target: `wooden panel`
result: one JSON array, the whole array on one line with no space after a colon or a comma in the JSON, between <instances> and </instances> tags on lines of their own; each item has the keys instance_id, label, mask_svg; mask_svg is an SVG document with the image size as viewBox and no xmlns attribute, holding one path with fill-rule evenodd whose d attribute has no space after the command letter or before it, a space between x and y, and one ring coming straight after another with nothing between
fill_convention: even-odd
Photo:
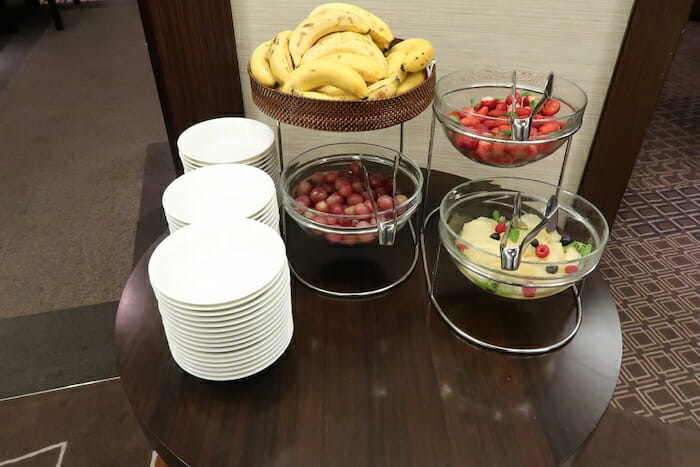
<instances>
[{"instance_id":1,"label":"wooden panel","mask_svg":"<svg viewBox=\"0 0 700 467\"><path fill-rule=\"evenodd\" d=\"M183 171L177 156L176 140L180 133L191 124L212 117L226 115L243 115L244 110L241 92L235 39L229 0L138 0L139 6L170 145L178 172Z\"/></svg>"},{"instance_id":2,"label":"wooden panel","mask_svg":"<svg viewBox=\"0 0 700 467\"><path fill-rule=\"evenodd\" d=\"M611 84L580 188L580 193L599 207L611 224L614 220L643 141L645 132L652 116L675 51L693 4L693 0L645 0L636 2Z\"/></svg>"},{"instance_id":3,"label":"wooden panel","mask_svg":"<svg viewBox=\"0 0 700 467\"><path fill-rule=\"evenodd\" d=\"M357 4L370 10L387 21L395 34L400 37L424 37L434 42L438 63L438 77L459 69L478 69L508 66L532 69L552 70L576 82L587 92L589 101L581 131L574 139L569 169L565 181L567 188L577 189L595 131L633 5L634 0L591 0L587 2L568 2L557 0L542 0L526 2L514 0L471 0L466 8L462 0L436 0L430 4L430 19L426 15L425 2L418 0L406 0L399 4L378 0L363 0ZM282 7L250 0L232 0L246 111L250 117L273 123L252 104L246 66L253 48L279 31L293 28L321 1L315 0L297 0ZM438 131L436 135L435 168L471 178L512 174L556 182L562 158L560 154L515 171L487 167L469 161L453 149L442 132ZM283 133L286 156L290 157L312 146L338 141L362 141L397 147L399 134L396 128L366 133L342 134L303 130L285 125ZM406 125L406 153L420 164L425 164L430 124L431 111L427 110Z\"/></svg>"}]
</instances>

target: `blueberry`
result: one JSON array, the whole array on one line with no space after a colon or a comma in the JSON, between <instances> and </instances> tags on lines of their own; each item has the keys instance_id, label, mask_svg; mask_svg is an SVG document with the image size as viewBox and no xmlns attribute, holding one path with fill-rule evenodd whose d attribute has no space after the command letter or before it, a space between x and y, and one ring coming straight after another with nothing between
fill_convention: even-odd
<instances>
[{"instance_id":1,"label":"blueberry","mask_svg":"<svg viewBox=\"0 0 700 467\"><path fill-rule=\"evenodd\" d=\"M490 235L490 239L491 238L495 240L500 240L500 235L497 233L493 233Z\"/></svg>"},{"instance_id":2,"label":"blueberry","mask_svg":"<svg viewBox=\"0 0 700 467\"><path fill-rule=\"evenodd\" d=\"M550 274L554 274L557 273L558 270L558 266L554 265L549 265L551 266L546 266L546 272Z\"/></svg>"},{"instance_id":3,"label":"blueberry","mask_svg":"<svg viewBox=\"0 0 700 467\"><path fill-rule=\"evenodd\" d=\"M537 247L539 245L539 241L537 239L533 239L531 242L531 244L533 247Z\"/></svg>"},{"instance_id":4,"label":"blueberry","mask_svg":"<svg viewBox=\"0 0 700 467\"><path fill-rule=\"evenodd\" d=\"M560 241L563 246L566 246L572 243L573 240L568 236L562 236Z\"/></svg>"}]
</instances>

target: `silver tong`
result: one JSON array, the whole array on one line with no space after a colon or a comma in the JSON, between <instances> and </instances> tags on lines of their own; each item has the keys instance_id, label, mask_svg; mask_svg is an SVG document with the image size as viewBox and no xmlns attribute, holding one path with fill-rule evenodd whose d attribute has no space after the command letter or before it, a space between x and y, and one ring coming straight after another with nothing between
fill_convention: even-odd
<instances>
[{"instance_id":1,"label":"silver tong","mask_svg":"<svg viewBox=\"0 0 700 467\"><path fill-rule=\"evenodd\" d=\"M512 130L511 139L517 141L527 141L530 135L531 128L534 117L541 109L545 102L551 98L553 82L553 74L551 71L547 77L542 96L529 116L525 118L514 118L511 125ZM516 71L512 70L512 92L511 96L514 110L515 106L517 94Z\"/></svg>"},{"instance_id":2,"label":"silver tong","mask_svg":"<svg viewBox=\"0 0 700 467\"><path fill-rule=\"evenodd\" d=\"M554 218L558 210L558 200L556 195L552 195L547 202L543 216L541 220L534 229L531 230L519 244L513 247L507 247L507 243L510 235L511 229L518 228L521 224L520 220L521 212L521 192L516 192L514 196L513 210L510 224L502 235L500 240L501 266L503 270L511 271L519 269L522 253L527 246L548 223Z\"/></svg>"}]
</instances>

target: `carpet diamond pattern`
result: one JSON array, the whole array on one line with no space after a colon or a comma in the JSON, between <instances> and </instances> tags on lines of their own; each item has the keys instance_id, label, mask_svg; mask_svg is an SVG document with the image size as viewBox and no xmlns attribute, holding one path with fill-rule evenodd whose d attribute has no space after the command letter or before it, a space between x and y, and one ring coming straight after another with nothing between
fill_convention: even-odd
<instances>
[{"instance_id":1,"label":"carpet diamond pattern","mask_svg":"<svg viewBox=\"0 0 700 467\"><path fill-rule=\"evenodd\" d=\"M700 63L700 24L691 22L676 54L684 59L675 61L660 99L611 233L610 243L601 262L600 271L610 284L612 292L618 306L623 333L623 358L620 376L612 403L615 407L641 415L655 417L664 422L700 429L700 99L696 92L696 73L689 69Z\"/></svg>"}]
</instances>

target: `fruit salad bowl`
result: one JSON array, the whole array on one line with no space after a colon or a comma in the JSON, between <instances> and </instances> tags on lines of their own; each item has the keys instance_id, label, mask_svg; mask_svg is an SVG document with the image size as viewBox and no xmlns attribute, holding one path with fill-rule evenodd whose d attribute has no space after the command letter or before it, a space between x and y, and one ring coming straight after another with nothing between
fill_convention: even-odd
<instances>
[{"instance_id":1,"label":"fruit salad bowl","mask_svg":"<svg viewBox=\"0 0 700 467\"><path fill-rule=\"evenodd\" d=\"M380 229L393 226L395 233L405 225L420 205L423 177L420 168L405 156L400 157L397 172L395 190L392 184L393 162L400 153L382 146L359 143L338 143L317 147L301 154L287 164L282 175L282 191L284 210L311 237L337 246L359 246L380 243Z\"/></svg>"},{"instance_id":2,"label":"fruit salad bowl","mask_svg":"<svg viewBox=\"0 0 700 467\"><path fill-rule=\"evenodd\" d=\"M555 185L530 179L503 177L476 180L459 185L448 192L442 200L440 207L439 236L442 244L461 273L470 281L488 292L511 299L534 299L546 297L563 291L592 272L597 266L608 238L608 225L600 211L587 200L574 193L560 189L558 196L558 212L554 218L556 223L540 231L532 241L522 247L521 263L516 270L504 270L501 263L500 246L502 236L507 236L507 246L521 245L527 234L540 222L549 198L558 191ZM513 208L516 201L516 193L520 193L520 217L516 224L511 226Z\"/></svg>"},{"instance_id":3,"label":"fruit salad bowl","mask_svg":"<svg viewBox=\"0 0 700 467\"><path fill-rule=\"evenodd\" d=\"M461 154L478 163L500 167L519 167L544 158L558 150L581 126L587 99L585 92L574 83L558 76L553 76L551 98L546 100L538 110L537 106L542 96L547 77L546 73L516 70L517 92L513 106L513 96L512 70L499 69L478 71L459 71L446 75L437 82L433 106L434 112L450 142ZM513 124L514 120L532 117L529 138L522 140L515 140Z\"/></svg>"}]
</instances>

